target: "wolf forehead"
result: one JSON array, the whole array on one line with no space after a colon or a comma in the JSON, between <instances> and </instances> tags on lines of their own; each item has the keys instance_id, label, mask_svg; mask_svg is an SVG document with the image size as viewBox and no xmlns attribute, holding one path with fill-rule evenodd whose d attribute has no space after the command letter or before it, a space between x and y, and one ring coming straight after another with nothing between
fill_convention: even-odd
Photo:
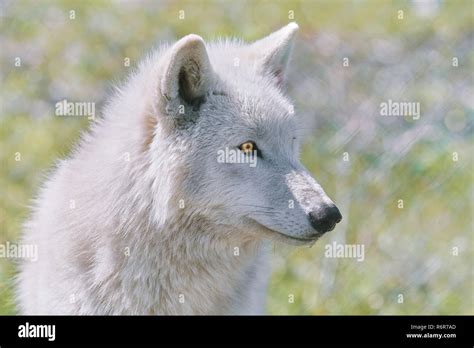
<instances>
[{"instance_id":1,"label":"wolf forehead","mask_svg":"<svg viewBox=\"0 0 474 348\"><path fill-rule=\"evenodd\" d=\"M240 90L242 86L228 86L226 92L217 94L211 92L199 109L200 117L196 122L206 129L219 129L219 134L213 135L228 140L266 140L270 143L277 139L287 138L289 142L296 136L297 122L293 114L293 106L279 91L275 92L271 90L272 86L268 86L268 88L254 89L252 84L248 84L246 89Z\"/></svg>"},{"instance_id":2,"label":"wolf forehead","mask_svg":"<svg viewBox=\"0 0 474 348\"><path fill-rule=\"evenodd\" d=\"M290 100L279 90L273 86L271 82L263 80L257 82L260 78L254 79L257 81L245 80L240 83L230 78L225 83L225 87L221 84L214 86L208 93L202 102L202 109L211 113L217 111L225 112L231 121L239 121L250 127L258 129L268 129L268 123L277 125L281 123L286 126L294 122L294 107Z\"/></svg>"}]
</instances>

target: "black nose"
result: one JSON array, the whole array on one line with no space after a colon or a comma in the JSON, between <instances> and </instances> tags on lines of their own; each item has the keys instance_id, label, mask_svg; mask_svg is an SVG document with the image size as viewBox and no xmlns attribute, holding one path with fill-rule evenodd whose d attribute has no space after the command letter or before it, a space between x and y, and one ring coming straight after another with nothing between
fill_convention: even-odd
<instances>
[{"instance_id":1,"label":"black nose","mask_svg":"<svg viewBox=\"0 0 474 348\"><path fill-rule=\"evenodd\" d=\"M342 220L342 216L338 208L334 205L330 205L326 207L309 213L309 219L311 224L314 229L321 233L325 233L334 229L336 224Z\"/></svg>"}]
</instances>

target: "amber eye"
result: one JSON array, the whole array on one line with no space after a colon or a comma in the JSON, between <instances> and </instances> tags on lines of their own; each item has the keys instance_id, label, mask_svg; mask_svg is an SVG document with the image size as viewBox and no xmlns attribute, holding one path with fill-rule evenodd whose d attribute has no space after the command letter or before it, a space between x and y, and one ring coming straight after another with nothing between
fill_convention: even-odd
<instances>
[{"instance_id":1,"label":"amber eye","mask_svg":"<svg viewBox=\"0 0 474 348\"><path fill-rule=\"evenodd\" d=\"M258 157L262 157L260 151L254 141L247 141L243 143L238 147L240 151L247 155L252 155L256 154Z\"/></svg>"},{"instance_id":2,"label":"amber eye","mask_svg":"<svg viewBox=\"0 0 474 348\"><path fill-rule=\"evenodd\" d=\"M251 142L252 141L247 141L239 146L239 148L243 153L248 154L252 154L255 148L256 148L255 143Z\"/></svg>"}]
</instances>

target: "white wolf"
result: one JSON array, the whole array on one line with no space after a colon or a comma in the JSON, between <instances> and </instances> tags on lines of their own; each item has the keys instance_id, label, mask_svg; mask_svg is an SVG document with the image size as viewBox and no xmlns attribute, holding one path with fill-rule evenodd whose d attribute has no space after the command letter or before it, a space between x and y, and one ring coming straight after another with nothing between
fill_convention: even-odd
<instances>
[{"instance_id":1,"label":"white wolf","mask_svg":"<svg viewBox=\"0 0 474 348\"><path fill-rule=\"evenodd\" d=\"M38 245L38 261L25 261L20 268L17 293L20 311L26 314L257 314L263 312L268 272L265 257L266 241L274 238L299 244L312 243L325 232L332 230L341 217L337 208L298 160L297 126L292 106L282 92L292 44L298 25L291 23L267 37L248 45L233 40L207 44L198 35L188 35L169 47L161 47L141 64L138 70L109 102L101 119L95 122L68 159L61 162L40 192L32 216L26 224L22 242ZM219 150L225 148L244 153L256 153L258 161L254 167L244 163L223 163L217 160Z\"/></svg>"}]
</instances>

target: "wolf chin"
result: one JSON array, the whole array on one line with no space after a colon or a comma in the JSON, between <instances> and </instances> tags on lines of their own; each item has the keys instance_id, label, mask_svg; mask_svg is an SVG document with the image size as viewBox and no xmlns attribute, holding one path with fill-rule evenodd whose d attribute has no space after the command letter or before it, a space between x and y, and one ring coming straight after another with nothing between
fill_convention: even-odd
<instances>
[{"instance_id":1,"label":"wolf chin","mask_svg":"<svg viewBox=\"0 0 474 348\"><path fill-rule=\"evenodd\" d=\"M83 136L68 159L60 161L40 191L30 218L25 225L21 243L38 245L38 261L25 261L20 266L17 282L17 298L20 313L28 314L263 314L268 273L266 254L268 241L278 240L298 245L312 243L342 219L339 210L298 160L298 128L292 105L283 93L292 42L299 26L292 23L270 35L251 44L228 40L207 44L198 35L187 35L171 46L163 45L142 62L137 70L110 99L103 113ZM243 163L220 163L217 159L218 151L227 147L242 150L243 146L259 153L255 168Z\"/></svg>"}]
</instances>

